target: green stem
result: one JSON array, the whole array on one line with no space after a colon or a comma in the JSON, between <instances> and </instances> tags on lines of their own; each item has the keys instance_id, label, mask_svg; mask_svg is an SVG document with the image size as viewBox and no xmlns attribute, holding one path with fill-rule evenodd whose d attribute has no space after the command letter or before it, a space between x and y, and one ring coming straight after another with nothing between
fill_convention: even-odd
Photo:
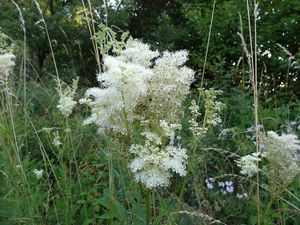
<instances>
[{"instance_id":1,"label":"green stem","mask_svg":"<svg viewBox=\"0 0 300 225\"><path fill-rule=\"evenodd\" d=\"M188 176L186 173L186 175L183 179L183 180L180 192L179 198L179 202L177 206L176 213L174 220L176 222L178 219L178 213L183 204L183 196L185 191L185 187L187 182L187 178ZM193 137L191 145L192 153L191 161L188 164L187 169L188 173L190 171L192 171L193 163L194 165L194 160L196 156L196 149L198 145L198 140L194 137Z\"/></svg>"},{"instance_id":2,"label":"green stem","mask_svg":"<svg viewBox=\"0 0 300 225\"><path fill-rule=\"evenodd\" d=\"M108 159L109 165L109 214L110 216L109 220L109 224L112 224L113 220L112 207L113 207L114 195L113 176L113 172L112 157L112 153L110 150L109 155L109 161Z\"/></svg>"},{"instance_id":3,"label":"green stem","mask_svg":"<svg viewBox=\"0 0 300 225\"><path fill-rule=\"evenodd\" d=\"M75 164L75 168L76 170L77 176L80 192L81 198L83 202L83 207L86 220L88 218L87 213L86 203L84 199L82 184L81 182L80 175L79 167L76 155L76 151L73 143L72 138L70 133L71 131L68 118L66 118L66 132L68 148L69 146L72 150L72 157ZM70 161L71 163L71 158Z\"/></svg>"},{"instance_id":4,"label":"green stem","mask_svg":"<svg viewBox=\"0 0 300 225\"><path fill-rule=\"evenodd\" d=\"M264 212L261 212L261 218L262 218L266 217L268 212L272 205L274 201L274 197L273 199L272 197L265 208Z\"/></svg>"},{"instance_id":5,"label":"green stem","mask_svg":"<svg viewBox=\"0 0 300 225\"><path fill-rule=\"evenodd\" d=\"M146 224L149 225L150 225L151 215L151 208L150 203L151 191L147 190L147 193L145 197L146 197Z\"/></svg>"},{"instance_id":6,"label":"green stem","mask_svg":"<svg viewBox=\"0 0 300 225\"><path fill-rule=\"evenodd\" d=\"M177 206L176 212L174 220L175 224L177 222L179 213L178 213L183 204L183 197L185 189L185 188L187 181L187 174L183 179L183 181L180 192L178 205Z\"/></svg>"}]
</instances>

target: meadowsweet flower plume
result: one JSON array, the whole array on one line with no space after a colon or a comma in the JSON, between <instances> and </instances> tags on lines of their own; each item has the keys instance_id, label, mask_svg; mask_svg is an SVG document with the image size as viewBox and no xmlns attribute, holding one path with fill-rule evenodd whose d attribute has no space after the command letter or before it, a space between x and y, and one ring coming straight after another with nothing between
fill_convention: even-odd
<instances>
[{"instance_id":1,"label":"meadowsweet flower plume","mask_svg":"<svg viewBox=\"0 0 300 225\"><path fill-rule=\"evenodd\" d=\"M134 174L136 181L140 182L150 189L157 187L169 186L169 179L172 177L171 172L175 172L181 176L185 176L186 170L187 150L184 148L182 148L171 145L164 146L156 143L162 143L157 141L156 137L153 141L152 137L156 135L154 134L150 136L147 134L145 143L137 145L135 144L130 146L129 152L133 154L135 157L130 164L129 167Z\"/></svg>"},{"instance_id":2,"label":"meadowsweet flower plume","mask_svg":"<svg viewBox=\"0 0 300 225\"><path fill-rule=\"evenodd\" d=\"M257 166L257 162L261 161L261 154L259 153L253 153L242 157L238 160L236 160L237 165L241 168L240 174L241 173L242 175L246 175L250 177L251 177L257 173L259 172L259 168Z\"/></svg>"},{"instance_id":3,"label":"meadowsweet flower plume","mask_svg":"<svg viewBox=\"0 0 300 225\"><path fill-rule=\"evenodd\" d=\"M266 157L270 163L267 171L266 172L270 182L270 189L273 189L273 191L280 191L284 187L288 186L300 173L300 167L299 160L295 156L300 150L300 141L295 134L285 134L279 135L273 131L268 131L267 134L262 136L262 141L265 147L265 153Z\"/></svg>"},{"instance_id":4,"label":"meadowsweet flower plume","mask_svg":"<svg viewBox=\"0 0 300 225\"><path fill-rule=\"evenodd\" d=\"M6 35L0 32L0 85L3 84L1 85L5 84L9 77L9 76L12 72L13 68L15 65L15 56L12 52L12 50L10 46L9 47L6 41Z\"/></svg>"},{"instance_id":5,"label":"meadowsweet flower plume","mask_svg":"<svg viewBox=\"0 0 300 225\"><path fill-rule=\"evenodd\" d=\"M197 123L198 117L202 114L199 111L199 107L194 99L191 102L191 106L189 108L191 112L191 119L189 121L190 126L189 127L190 130L194 136L201 136L201 135L206 133L207 131L207 129L203 130L202 126L201 128L200 126L198 122Z\"/></svg>"},{"instance_id":6,"label":"meadowsweet flower plume","mask_svg":"<svg viewBox=\"0 0 300 225\"><path fill-rule=\"evenodd\" d=\"M215 90L211 88L209 89L200 88L198 89L200 94L203 98L205 102L205 115L206 119L204 122L208 124L210 126L215 126L221 123L223 121L222 120L219 114L220 114L221 110L224 109L225 105L221 102L217 101L216 102L217 96L222 94L222 91L220 90Z\"/></svg>"},{"instance_id":7,"label":"meadowsweet flower plume","mask_svg":"<svg viewBox=\"0 0 300 225\"><path fill-rule=\"evenodd\" d=\"M220 113L225 106L224 104L218 101L216 101L217 96L221 94L223 92L219 90L209 89L207 90L203 88L199 88L198 90L201 97L203 98L204 102L205 111L203 120L202 120L200 124L199 117L201 116L200 109L198 105L194 99L191 101L191 106L189 107L191 114L191 118L189 121L190 126L189 128L194 136L199 137L206 135L208 131L208 128L212 126L216 126L222 122L222 120L220 116Z\"/></svg>"},{"instance_id":8,"label":"meadowsweet flower plume","mask_svg":"<svg viewBox=\"0 0 300 225\"><path fill-rule=\"evenodd\" d=\"M162 187L168 185L173 172L183 177L186 173L187 150L176 144L175 139L176 135L181 128L180 120L183 114L183 110L182 103L189 91L189 87L195 72L184 65L187 60L187 51L170 52L166 51L161 54L157 51L152 51L149 45L145 44L138 40L129 39L126 43L125 47L113 56L104 55L103 60L104 71L97 76L97 80L100 82L101 86L88 89L80 102L89 106L91 110L91 114L84 122L84 124L95 124L98 128L98 132L108 136L111 132L117 135L134 136L136 135L140 137L140 142L128 144L129 153L133 158L129 165L129 167L134 174L135 180L140 182L148 188Z\"/></svg>"},{"instance_id":9,"label":"meadowsweet flower plume","mask_svg":"<svg viewBox=\"0 0 300 225\"><path fill-rule=\"evenodd\" d=\"M73 80L72 87L68 86L67 86L63 89L58 85L58 87L56 89L58 93L60 98L57 107L64 117L68 118L71 114L73 109L76 105L78 103L74 100L74 96L78 86L78 78L74 79ZM59 82L57 82L58 83L59 85Z\"/></svg>"},{"instance_id":10,"label":"meadowsweet flower plume","mask_svg":"<svg viewBox=\"0 0 300 225\"><path fill-rule=\"evenodd\" d=\"M168 52L164 52L162 56L156 60L153 69L153 75L149 82L149 90L148 92L151 99L148 103L148 107L145 111L148 118L155 117L165 118L168 123L178 123L179 120L183 115L182 103L189 91L189 87L194 75L194 71L183 65L187 60L187 51L182 50L172 53Z\"/></svg>"},{"instance_id":11,"label":"meadowsweet flower plume","mask_svg":"<svg viewBox=\"0 0 300 225\"><path fill-rule=\"evenodd\" d=\"M135 109L142 97L146 96L148 89L148 81L153 74L153 72L149 67L145 67L147 60L149 65L149 63L152 58L159 54L149 50L149 46L137 41L135 44L128 44L128 48L126 50L122 51L120 55L115 57L106 55L103 61L105 71L97 76L97 80L102 84L102 88L95 87L87 90L84 98L80 100L80 103L86 103L91 109L91 116L85 120L85 124L95 123L99 129L99 133L105 133L109 131L124 133L128 132L129 125L133 123L137 116L135 112ZM144 54L139 54L138 46L145 50ZM141 61L141 65L137 63Z\"/></svg>"},{"instance_id":12,"label":"meadowsweet flower plume","mask_svg":"<svg viewBox=\"0 0 300 225\"><path fill-rule=\"evenodd\" d=\"M259 153L253 153L242 157L236 161L238 166L241 168L241 174L246 175L250 177L257 173L260 169L267 178L268 178L270 186L270 190L274 193L278 194L294 180L300 173L300 168L299 161L297 157L295 157L300 150L300 141L295 134L285 134L279 135L273 131L268 131L267 134L260 132L260 146L264 146L261 148ZM263 158L266 162L266 166L261 169L257 168L257 162L262 161Z\"/></svg>"},{"instance_id":13,"label":"meadowsweet flower plume","mask_svg":"<svg viewBox=\"0 0 300 225\"><path fill-rule=\"evenodd\" d=\"M99 132L102 133L109 131L124 133L128 133L128 127L131 127L137 120L140 124L142 120L154 123L147 118L158 118L155 122L157 127L159 127L159 118L163 119L167 117L168 123L177 123L179 117L184 113L179 108L189 89L189 85L193 77L194 72L186 67L181 65L187 60L187 51L179 51L174 53L166 52L159 58L159 53L156 51L151 51L149 46L137 40L133 40L128 42L125 49L116 57L106 55L103 60L105 71L97 76L98 81L102 84L101 88L95 87L87 90L84 98L79 101L88 105L91 109L91 116L85 120L85 124L95 123L99 128Z\"/></svg>"},{"instance_id":14,"label":"meadowsweet flower plume","mask_svg":"<svg viewBox=\"0 0 300 225\"><path fill-rule=\"evenodd\" d=\"M55 132L54 133L54 137L52 142L55 147L58 147L62 145L60 137L58 131L57 131Z\"/></svg>"}]
</instances>

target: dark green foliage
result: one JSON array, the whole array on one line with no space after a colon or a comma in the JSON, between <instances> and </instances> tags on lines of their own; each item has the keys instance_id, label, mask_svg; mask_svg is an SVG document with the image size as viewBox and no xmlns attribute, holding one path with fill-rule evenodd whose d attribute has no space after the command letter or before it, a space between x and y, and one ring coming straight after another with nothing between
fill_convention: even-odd
<instances>
[{"instance_id":1,"label":"dark green foliage","mask_svg":"<svg viewBox=\"0 0 300 225\"><path fill-rule=\"evenodd\" d=\"M164 1L134 0L125 0L117 7L108 5L108 24L116 26L124 31L129 30L133 37L141 38L156 48L167 50L186 49L190 51L190 65L201 74L204 59L212 10L212 2L195 0L191 1L181 0ZM267 54L259 57L259 70L260 78L263 82L261 89L261 93L267 96L279 91L286 92L299 96L299 79L297 79L299 62L299 38L300 38L298 17L300 9L299 0L288 1L280 0L275 2L265 1L259 2L258 38L259 49L262 55L268 49L273 56L269 59ZM249 41L247 18L246 1L217 1L214 18L205 77L206 84L213 84L224 90L229 90L231 86L248 85L247 78L247 60L241 46L241 40L237 34L240 30L239 12L243 19L243 33L246 41ZM95 64L89 32L86 25L81 1L40 1L41 5L53 44L60 74L68 74L66 80L78 75L82 77L81 82L90 81L94 82ZM49 45L41 18L33 1L27 0L20 3L26 26L29 51L29 58L34 60L34 65L45 74L54 73L51 61ZM3 1L0 10L0 27L15 40L23 40L17 11L9 1ZM91 1L98 12L94 15L95 23L105 22L105 14L104 3L96 1ZM292 60L277 44L284 46L296 58ZM288 89L278 87L283 83ZM253 11L253 5L249 10Z\"/></svg>"}]
</instances>

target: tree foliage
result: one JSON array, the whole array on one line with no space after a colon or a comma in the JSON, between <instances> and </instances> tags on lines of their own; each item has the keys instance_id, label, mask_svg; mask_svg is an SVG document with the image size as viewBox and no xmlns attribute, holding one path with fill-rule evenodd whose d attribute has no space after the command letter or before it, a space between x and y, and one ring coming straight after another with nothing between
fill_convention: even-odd
<instances>
[{"instance_id":1,"label":"tree foliage","mask_svg":"<svg viewBox=\"0 0 300 225\"><path fill-rule=\"evenodd\" d=\"M189 63L197 72L199 82L203 67L208 38L208 34L212 13L213 1L187 0L165 0L161 1L145 0L128 0L109 2L105 8L105 1L84 1L86 8L83 7L82 1L49 1L44 0L40 2L52 41L60 70L64 73L76 74L92 82L95 69L95 63L89 30L86 24L86 10L90 2L93 8L94 24L106 23L123 31L130 31L134 38L139 38L161 50L168 50L187 49L190 53L190 59ZM287 1L283 0L273 1L262 0L258 4L259 15L257 23L258 29L259 71L261 83L261 93L267 96L284 91L289 90L289 94L299 95L299 45L300 33L298 17L300 10L300 2L296 0ZM242 32L246 41L249 42L246 1L223 0L217 1L211 33L205 77L205 81L225 90L240 86L247 87L248 83L247 62L238 33ZM49 61L50 50L45 30L41 23L41 18L33 0L25 0L17 4L19 4L26 22L27 36L29 46L30 58L41 72L48 70L53 65ZM10 1L5 1L0 7L0 27L15 40L22 40L17 10ZM241 31L239 13L242 18L243 27ZM250 8L251 14L254 9L253 4Z\"/></svg>"}]
</instances>

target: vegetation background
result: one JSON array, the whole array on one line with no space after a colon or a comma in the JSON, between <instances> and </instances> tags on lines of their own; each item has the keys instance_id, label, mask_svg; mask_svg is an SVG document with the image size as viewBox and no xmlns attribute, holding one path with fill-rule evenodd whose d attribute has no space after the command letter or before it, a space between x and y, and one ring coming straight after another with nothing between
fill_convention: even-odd
<instances>
[{"instance_id":1,"label":"vegetation background","mask_svg":"<svg viewBox=\"0 0 300 225\"><path fill-rule=\"evenodd\" d=\"M221 101L226 104L223 114L223 122L219 127L211 129L197 149L194 178L187 177L185 188L182 193L182 178L175 177L170 187L155 191L152 196L152 224L257 224L258 216L263 224L300 224L300 182L299 177L277 194L266 191L261 193L261 215L257 215L254 183L239 176L239 170L235 163L236 155L242 156L252 152L255 147L246 130L254 124L252 87L249 81L248 64L238 32L243 33L245 40L249 40L247 6L247 0L117 0L113 1L91 0L39 0L44 22L34 0L16 1L20 10L9 0L0 0L0 31L9 36L8 42L13 43L17 57L14 72L14 90L19 102L10 106L14 113L13 123L2 104L0 119L0 225L22 224L146 224L145 200L139 186L135 183L122 155L112 161L106 146L113 146L113 140L101 139L96 135L96 127L81 126L88 113L88 109L81 105L67 122L60 114L56 107L59 98L55 89L55 76L58 71L60 79L69 84L79 75L79 89L75 99L80 99L86 87L96 86L97 61L88 23L97 26L105 23L119 34L128 30L132 36L150 44L153 49L173 51L183 49L189 50L188 66L195 70L195 80L192 85L191 99L204 76L203 86L222 90ZM300 0L260 0L258 5L259 13L257 18L259 119L265 130L300 133L300 80L299 73L300 51ZM223 195L215 188L211 191L205 182L209 177L219 181L233 181L235 193ZM41 181L32 172L35 167L50 171ZM52 143L57 131L64 144L62 148L55 148ZM26 39L20 19L20 11L25 23ZM187 130L182 135L187 144L190 134ZM236 194L247 193L248 198L238 199ZM261 185L267 185L268 181L261 177ZM187 124L187 118L183 118L183 125ZM56 67L52 61L55 54ZM255 7L250 0L250 9ZM220 135L227 128L226 135ZM20 163L24 169L18 170Z\"/></svg>"}]
</instances>

